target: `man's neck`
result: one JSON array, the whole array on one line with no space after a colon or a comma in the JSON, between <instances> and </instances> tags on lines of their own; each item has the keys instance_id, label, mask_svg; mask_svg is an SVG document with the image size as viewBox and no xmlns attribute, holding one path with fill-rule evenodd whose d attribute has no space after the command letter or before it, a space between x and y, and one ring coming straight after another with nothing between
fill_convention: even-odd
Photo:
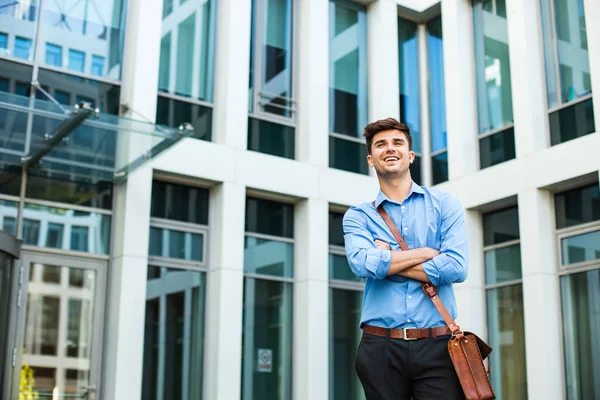
<instances>
[{"instance_id":1,"label":"man's neck","mask_svg":"<svg viewBox=\"0 0 600 400\"><path fill-rule=\"evenodd\" d=\"M386 179L378 176L380 187L383 193L391 200L401 203L407 198L410 193L411 188L412 184L412 179L409 171L408 172L400 176L395 177L391 179Z\"/></svg>"}]
</instances>

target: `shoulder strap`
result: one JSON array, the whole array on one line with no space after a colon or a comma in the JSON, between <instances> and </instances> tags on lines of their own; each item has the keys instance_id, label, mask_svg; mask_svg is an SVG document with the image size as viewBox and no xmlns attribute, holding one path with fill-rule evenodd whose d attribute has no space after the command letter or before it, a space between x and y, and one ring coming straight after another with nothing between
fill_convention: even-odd
<instances>
[{"instance_id":1,"label":"shoulder strap","mask_svg":"<svg viewBox=\"0 0 600 400\"><path fill-rule=\"evenodd\" d=\"M453 335L462 335L462 332L445 307L437 294L435 286L430 283L424 282L422 284L422 289L427 296L431 299L434 305L450 329ZM389 215L383 207L382 203L376 209L392 233L402 250L409 250L400 232ZM374 200L372 203L374 207L376 203Z\"/></svg>"}]
</instances>

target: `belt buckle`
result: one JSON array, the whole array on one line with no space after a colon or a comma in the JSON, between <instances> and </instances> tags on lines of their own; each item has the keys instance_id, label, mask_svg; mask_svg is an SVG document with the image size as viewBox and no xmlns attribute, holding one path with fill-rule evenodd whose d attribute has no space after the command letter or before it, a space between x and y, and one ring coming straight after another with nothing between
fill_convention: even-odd
<instances>
[{"instance_id":1,"label":"belt buckle","mask_svg":"<svg viewBox=\"0 0 600 400\"><path fill-rule=\"evenodd\" d=\"M403 333L403 340L408 340L406 341L413 340L417 340L417 338L409 338L407 335L407 328L404 328L402 329Z\"/></svg>"}]
</instances>

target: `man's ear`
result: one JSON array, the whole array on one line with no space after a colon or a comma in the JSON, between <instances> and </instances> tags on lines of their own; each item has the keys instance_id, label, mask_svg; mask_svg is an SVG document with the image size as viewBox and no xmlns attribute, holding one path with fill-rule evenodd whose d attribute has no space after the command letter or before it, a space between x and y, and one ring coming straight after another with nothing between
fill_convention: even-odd
<instances>
[{"instance_id":1,"label":"man's ear","mask_svg":"<svg viewBox=\"0 0 600 400\"><path fill-rule=\"evenodd\" d=\"M368 165L371 167L373 167L373 159L371 155L368 155L367 158Z\"/></svg>"},{"instance_id":2,"label":"man's ear","mask_svg":"<svg viewBox=\"0 0 600 400\"><path fill-rule=\"evenodd\" d=\"M410 152L409 150L409 159L411 165L414 161L416 156L415 152L411 150Z\"/></svg>"}]
</instances>

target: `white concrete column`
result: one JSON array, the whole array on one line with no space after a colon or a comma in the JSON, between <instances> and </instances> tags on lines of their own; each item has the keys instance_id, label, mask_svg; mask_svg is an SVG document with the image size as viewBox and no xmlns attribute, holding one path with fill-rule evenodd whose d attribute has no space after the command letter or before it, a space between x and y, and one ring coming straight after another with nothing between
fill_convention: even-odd
<instances>
[{"instance_id":1,"label":"white concrete column","mask_svg":"<svg viewBox=\"0 0 600 400\"><path fill-rule=\"evenodd\" d=\"M420 133L421 153L422 157L421 164L421 185L428 186L432 185L431 137L430 112L430 103L428 54L427 31L427 24L419 24L417 27L417 33L419 65L420 110L420 115L421 129Z\"/></svg>"},{"instance_id":2,"label":"white concrete column","mask_svg":"<svg viewBox=\"0 0 600 400\"><path fill-rule=\"evenodd\" d=\"M379 119L390 117L399 118L400 112L400 102L398 36L398 4L392 0L377 0L369 5L367 12L368 87L368 121L372 122Z\"/></svg>"},{"instance_id":3,"label":"white concrete column","mask_svg":"<svg viewBox=\"0 0 600 400\"><path fill-rule=\"evenodd\" d=\"M594 112L596 132L600 132L600 42L598 39L600 36L600 24L597 22L600 21L600 2L597 0L583 0L584 5L586 26L588 49L592 91L594 94Z\"/></svg>"},{"instance_id":4,"label":"white concrete column","mask_svg":"<svg viewBox=\"0 0 600 400\"><path fill-rule=\"evenodd\" d=\"M519 220L523 284L523 298L526 346L528 397L532 398L549 399L562 399L564 394L564 382L561 328L561 318L559 280L557 273L556 243L553 222L554 221L552 195L549 191L543 191L532 188L518 194ZM542 330L550 334L540 334Z\"/></svg>"},{"instance_id":5,"label":"white concrete column","mask_svg":"<svg viewBox=\"0 0 600 400\"><path fill-rule=\"evenodd\" d=\"M100 387L100 397L121 400L141 398L142 381L147 265L152 180L152 169L148 166L142 166L128 176L126 182L115 185L114 192L112 226L112 244L106 308L108 312L106 336L104 350L104 385ZM127 105L129 111L124 115L139 120L141 116L150 121L155 121L156 109L161 32L162 2L147 2L140 0L130 0L127 6L127 18L123 59L121 103ZM117 158L119 167L141 155L141 148L147 149L147 138L133 134L124 127L118 134Z\"/></svg>"},{"instance_id":6,"label":"white concrete column","mask_svg":"<svg viewBox=\"0 0 600 400\"><path fill-rule=\"evenodd\" d=\"M293 73L297 78L295 85L297 105L297 118L296 141L298 145L298 160L327 168L329 161L329 28L329 0L296 0L294 4L294 11L298 25L295 36L297 40L296 45L297 62L292 66L298 69Z\"/></svg>"},{"instance_id":7,"label":"white concrete column","mask_svg":"<svg viewBox=\"0 0 600 400\"><path fill-rule=\"evenodd\" d=\"M328 386L329 380L328 345L329 339L328 328L329 324L328 283L328 231L326 223L328 219L328 203L323 200L311 198L297 204L295 208L295 229L294 236L296 240L295 253L294 319L293 390L295 399L327 399L329 391Z\"/></svg>"},{"instance_id":8,"label":"white concrete column","mask_svg":"<svg viewBox=\"0 0 600 400\"><path fill-rule=\"evenodd\" d=\"M487 338L486 298L484 285L485 281L485 277L483 251L483 231L482 218L480 213L476 211L465 211L465 222L467 230L468 250L468 275L466 281L454 286L459 316L457 322L461 328L472 332L483 338Z\"/></svg>"},{"instance_id":9,"label":"white concrete column","mask_svg":"<svg viewBox=\"0 0 600 400\"><path fill-rule=\"evenodd\" d=\"M241 380L242 315L243 307L244 222L245 218L245 187L237 183L226 182L212 189L210 200L210 239L209 270L207 278L206 315L203 399L223 400L239 399Z\"/></svg>"},{"instance_id":10,"label":"white concrete column","mask_svg":"<svg viewBox=\"0 0 600 400\"><path fill-rule=\"evenodd\" d=\"M479 169L479 147L477 121L477 103L475 83L474 43L473 32L472 5L470 0L442 0L443 39L444 53L445 85L446 106L449 180L471 174Z\"/></svg>"},{"instance_id":11,"label":"white concrete column","mask_svg":"<svg viewBox=\"0 0 600 400\"><path fill-rule=\"evenodd\" d=\"M516 154L518 158L526 156L549 146L549 127L546 100L545 66L541 26L539 0L506 0L507 14L507 24L512 84L512 96L514 117Z\"/></svg>"},{"instance_id":12,"label":"white concrete column","mask_svg":"<svg viewBox=\"0 0 600 400\"><path fill-rule=\"evenodd\" d=\"M213 116L213 142L239 149L247 149L249 74L248 70L250 59L251 20L252 0L219 0L217 10L215 61L214 105Z\"/></svg>"}]
</instances>

